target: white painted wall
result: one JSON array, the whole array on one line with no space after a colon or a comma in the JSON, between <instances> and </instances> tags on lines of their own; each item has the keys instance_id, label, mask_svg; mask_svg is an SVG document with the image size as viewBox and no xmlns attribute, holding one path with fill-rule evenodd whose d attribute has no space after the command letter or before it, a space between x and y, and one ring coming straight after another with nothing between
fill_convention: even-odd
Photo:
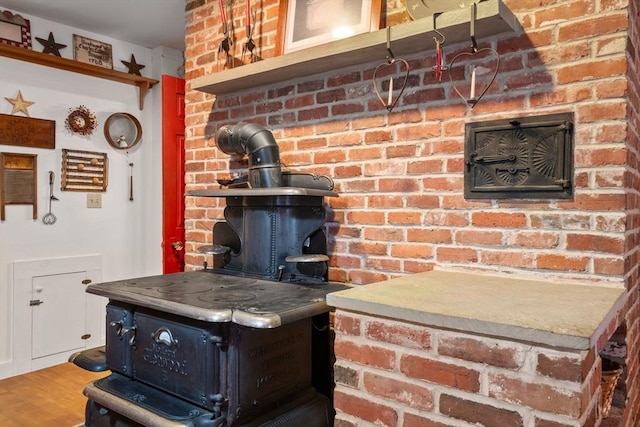
<instances>
[{"instance_id":1,"label":"white painted wall","mask_svg":"<svg viewBox=\"0 0 640 427\"><path fill-rule=\"evenodd\" d=\"M37 154L38 219L33 221L31 205L12 205L6 207L6 220L0 222L0 374L10 372L12 362L13 296L11 262L18 261L77 256L87 254L100 254L103 260L102 279L108 281L162 273L161 230L161 89L159 83L146 96L143 112L138 109L138 89L134 86L0 57L0 113L11 114L12 105L3 98L16 98L19 89L25 100L36 102L28 108L31 117L56 121L56 148L52 150L0 145L0 152ZM50 31L54 33L55 41L69 46L61 50L62 57L73 59L72 35L77 34L112 44L114 69L126 72L127 68L120 61L129 61L133 53L137 63L147 65L141 72L145 76L157 79L180 66L182 53L163 48L149 49L13 11L30 20L34 50L43 51L35 37L47 38ZM107 191L102 194L102 209L86 208L87 192L60 191L62 148L108 153L109 162ZM143 128L142 141L129 152L114 149L104 140L102 124L113 112L127 112L137 117ZM83 137L65 130L64 122L69 110L83 104L96 114L99 124L92 136ZM55 172L54 195L60 199L51 205L58 221L53 225L44 225L41 220L48 208L48 170ZM134 163L134 201L129 200L129 161ZM60 307L61 310L73 310L73 307Z\"/></svg>"}]
</instances>

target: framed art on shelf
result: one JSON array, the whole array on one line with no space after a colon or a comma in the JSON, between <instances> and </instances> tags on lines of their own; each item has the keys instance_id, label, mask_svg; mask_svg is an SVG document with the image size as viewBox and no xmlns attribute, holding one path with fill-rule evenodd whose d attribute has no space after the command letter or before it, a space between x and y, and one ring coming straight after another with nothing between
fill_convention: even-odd
<instances>
[{"instance_id":1,"label":"framed art on shelf","mask_svg":"<svg viewBox=\"0 0 640 427\"><path fill-rule=\"evenodd\" d=\"M75 34L73 34L74 60L85 63L102 67L104 68L113 69L112 47L111 44L106 43Z\"/></svg>"},{"instance_id":2,"label":"framed art on shelf","mask_svg":"<svg viewBox=\"0 0 640 427\"><path fill-rule=\"evenodd\" d=\"M276 56L324 44L336 40L380 29L380 21L382 0L280 0L278 35L276 50Z\"/></svg>"},{"instance_id":3,"label":"framed art on shelf","mask_svg":"<svg viewBox=\"0 0 640 427\"><path fill-rule=\"evenodd\" d=\"M21 16L8 11L0 12L0 42L8 45L30 49L32 46L31 42L30 21Z\"/></svg>"}]
</instances>

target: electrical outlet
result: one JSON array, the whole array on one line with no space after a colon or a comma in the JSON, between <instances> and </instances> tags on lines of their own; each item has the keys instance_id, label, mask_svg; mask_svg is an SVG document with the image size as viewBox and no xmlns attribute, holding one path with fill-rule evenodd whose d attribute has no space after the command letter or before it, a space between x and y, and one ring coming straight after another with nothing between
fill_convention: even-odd
<instances>
[{"instance_id":1,"label":"electrical outlet","mask_svg":"<svg viewBox=\"0 0 640 427\"><path fill-rule=\"evenodd\" d=\"M100 193L88 193L87 196L87 208L101 208L102 206L102 194Z\"/></svg>"}]
</instances>

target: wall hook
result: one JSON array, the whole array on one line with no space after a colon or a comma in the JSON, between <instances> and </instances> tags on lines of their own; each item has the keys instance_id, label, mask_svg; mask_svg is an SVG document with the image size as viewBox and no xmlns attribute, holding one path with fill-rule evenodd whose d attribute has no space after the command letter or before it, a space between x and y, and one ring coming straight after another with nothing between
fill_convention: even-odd
<instances>
[{"instance_id":1,"label":"wall hook","mask_svg":"<svg viewBox=\"0 0 640 427\"><path fill-rule=\"evenodd\" d=\"M436 64L431 68L435 71L435 76L441 83L442 76L442 72L448 69L445 58L443 49L442 47L446 41L446 37L437 29L436 18L441 14L436 12L433 16L433 24L434 32L441 38L433 37L436 47Z\"/></svg>"},{"instance_id":2,"label":"wall hook","mask_svg":"<svg viewBox=\"0 0 640 427\"><path fill-rule=\"evenodd\" d=\"M386 58L388 63L390 64L394 63L395 57L391 49L391 28L389 25L387 28L387 37L386 46L387 54Z\"/></svg>"},{"instance_id":3,"label":"wall hook","mask_svg":"<svg viewBox=\"0 0 640 427\"><path fill-rule=\"evenodd\" d=\"M470 36L472 44L471 49L472 53L477 53L478 49L477 42L475 35L475 22L477 18L477 5L475 2L470 5L471 18L470 16Z\"/></svg>"},{"instance_id":4,"label":"wall hook","mask_svg":"<svg viewBox=\"0 0 640 427\"><path fill-rule=\"evenodd\" d=\"M441 15L441 11L440 13L434 13L433 16L433 26L434 30L433 31L442 38L439 41L435 36L433 40L442 45L445 43L446 39L445 35L438 30L437 27L436 20L439 15Z\"/></svg>"}]
</instances>

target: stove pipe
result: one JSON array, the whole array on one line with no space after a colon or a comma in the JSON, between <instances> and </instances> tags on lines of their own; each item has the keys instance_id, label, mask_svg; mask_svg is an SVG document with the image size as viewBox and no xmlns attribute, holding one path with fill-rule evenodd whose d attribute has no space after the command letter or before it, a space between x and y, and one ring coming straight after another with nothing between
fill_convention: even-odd
<instances>
[{"instance_id":1,"label":"stove pipe","mask_svg":"<svg viewBox=\"0 0 640 427\"><path fill-rule=\"evenodd\" d=\"M259 125L255 124L240 123L232 127L224 126L219 129L215 136L217 145L225 154L248 154L248 166L249 182L252 188L259 188L282 187L283 181L279 153L279 148L271 132Z\"/></svg>"}]
</instances>

